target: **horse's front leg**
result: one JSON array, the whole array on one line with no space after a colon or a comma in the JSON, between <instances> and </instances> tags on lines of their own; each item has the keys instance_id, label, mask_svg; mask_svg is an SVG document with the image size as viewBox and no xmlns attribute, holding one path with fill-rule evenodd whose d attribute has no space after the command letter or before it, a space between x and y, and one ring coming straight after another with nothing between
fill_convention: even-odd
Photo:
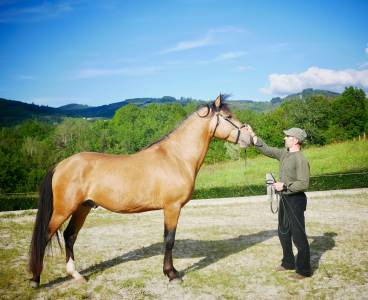
<instances>
[{"instance_id":1,"label":"horse's front leg","mask_svg":"<svg viewBox=\"0 0 368 300\"><path fill-rule=\"evenodd\" d=\"M163 270L164 274L168 277L170 281L178 277L179 275L177 271L173 265L172 250L174 246L175 240L176 229L181 207L179 206L172 206L164 209L165 220L164 229L164 242L165 252L164 257Z\"/></svg>"}]
</instances>

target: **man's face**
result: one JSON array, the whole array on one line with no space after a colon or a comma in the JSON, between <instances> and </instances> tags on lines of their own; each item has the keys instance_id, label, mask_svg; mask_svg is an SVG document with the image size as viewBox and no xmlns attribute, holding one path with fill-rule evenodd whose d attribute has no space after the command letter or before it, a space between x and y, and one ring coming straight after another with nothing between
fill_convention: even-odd
<instances>
[{"instance_id":1,"label":"man's face","mask_svg":"<svg viewBox=\"0 0 368 300\"><path fill-rule=\"evenodd\" d=\"M294 137L290 136L286 136L284 137L285 147L288 149L292 147L297 144L298 144L298 139Z\"/></svg>"}]
</instances>

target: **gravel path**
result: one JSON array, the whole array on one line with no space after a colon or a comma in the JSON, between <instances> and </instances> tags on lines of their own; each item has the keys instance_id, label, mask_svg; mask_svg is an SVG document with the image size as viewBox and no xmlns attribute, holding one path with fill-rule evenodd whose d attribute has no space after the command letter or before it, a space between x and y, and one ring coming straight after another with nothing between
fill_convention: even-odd
<instances>
[{"instance_id":1,"label":"gravel path","mask_svg":"<svg viewBox=\"0 0 368 300\"><path fill-rule=\"evenodd\" d=\"M296 282L288 278L291 272L277 273L272 270L280 263L281 249L277 235L277 215L271 214L267 196L198 200L190 201L182 211L179 221L173 254L175 267L183 274L183 280L169 283L162 273L163 247L163 212L159 211L127 215L110 213L102 209L96 209L91 212L78 237L75 247L76 267L87 279L87 283L72 281L65 273L65 254L55 250L54 255L45 257L45 267L41 279L42 287L36 291L28 287L27 256L35 212L29 211L0 213L0 294L3 299L235 299L368 299L368 188L362 189L315 192L308 193L308 205L306 213L306 226L311 249L311 260L314 273L311 278Z\"/></svg>"}]
</instances>

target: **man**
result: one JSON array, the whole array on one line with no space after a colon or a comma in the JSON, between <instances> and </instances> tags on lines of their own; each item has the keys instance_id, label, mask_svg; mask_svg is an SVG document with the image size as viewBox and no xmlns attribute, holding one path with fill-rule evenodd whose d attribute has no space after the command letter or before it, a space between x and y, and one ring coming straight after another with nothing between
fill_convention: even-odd
<instances>
[{"instance_id":1,"label":"man","mask_svg":"<svg viewBox=\"0 0 368 300\"><path fill-rule=\"evenodd\" d=\"M310 251L305 228L305 223L304 212L306 209L307 199L304 191L308 190L310 173L309 164L301 151L301 146L307 136L304 130L297 128L293 128L284 131L285 149L281 149L270 147L256 135L250 126L248 128L253 139L253 143L260 152L269 157L280 160L280 180L274 183L275 190L281 193L278 220L278 234L283 251L283 258L280 266L276 268L276 271L296 270L296 273L290 276L294 279L303 279L312 275L310 263ZM292 246L292 240L298 251L296 259L294 257Z\"/></svg>"}]
</instances>

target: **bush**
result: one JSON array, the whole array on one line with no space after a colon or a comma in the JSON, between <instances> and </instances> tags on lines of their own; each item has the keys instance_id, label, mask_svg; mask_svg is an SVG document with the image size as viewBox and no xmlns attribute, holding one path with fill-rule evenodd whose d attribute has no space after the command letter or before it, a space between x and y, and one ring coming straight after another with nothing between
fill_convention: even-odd
<instances>
[{"instance_id":1,"label":"bush","mask_svg":"<svg viewBox=\"0 0 368 300\"><path fill-rule=\"evenodd\" d=\"M20 210L33 209L38 207L38 195L36 194L19 194L17 195L0 195L0 211L9 211Z\"/></svg>"}]
</instances>

